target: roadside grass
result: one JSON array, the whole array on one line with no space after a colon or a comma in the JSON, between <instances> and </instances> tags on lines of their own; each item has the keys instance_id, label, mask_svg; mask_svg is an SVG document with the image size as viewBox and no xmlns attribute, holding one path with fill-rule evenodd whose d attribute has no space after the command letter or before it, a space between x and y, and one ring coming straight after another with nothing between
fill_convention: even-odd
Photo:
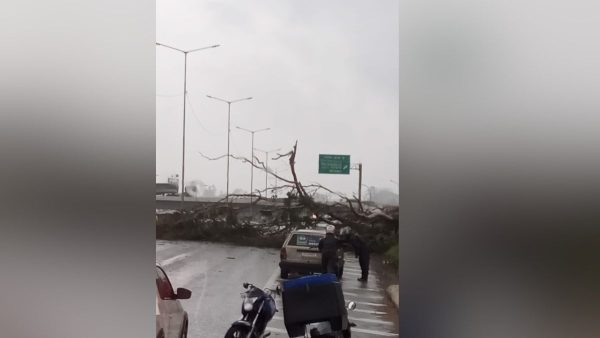
<instances>
[{"instance_id":1,"label":"roadside grass","mask_svg":"<svg viewBox=\"0 0 600 338\"><path fill-rule=\"evenodd\" d=\"M399 260L399 247L397 241L396 243L389 247L387 251L384 254L384 260L388 266L392 267L396 270L398 270Z\"/></svg>"}]
</instances>

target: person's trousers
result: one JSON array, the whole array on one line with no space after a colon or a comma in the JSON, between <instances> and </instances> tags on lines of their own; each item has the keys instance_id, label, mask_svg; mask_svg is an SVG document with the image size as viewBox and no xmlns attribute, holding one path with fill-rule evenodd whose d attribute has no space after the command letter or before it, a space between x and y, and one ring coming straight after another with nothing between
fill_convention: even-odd
<instances>
[{"instance_id":1,"label":"person's trousers","mask_svg":"<svg viewBox=\"0 0 600 338\"><path fill-rule=\"evenodd\" d=\"M361 254L359 257L359 264L361 268L362 273L361 276L362 279L366 280L368 279L369 269L369 264L370 258L368 253L366 254Z\"/></svg>"},{"instance_id":2,"label":"person's trousers","mask_svg":"<svg viewBox=\"0 0 600 338\"><path fill-rule=\"evenodd\" d=\"M337 257L335 253L331 254L325 253L323 253L322 258L322 269L324 273L330 273L337 274Z\"/></svg>"}]
</instances>

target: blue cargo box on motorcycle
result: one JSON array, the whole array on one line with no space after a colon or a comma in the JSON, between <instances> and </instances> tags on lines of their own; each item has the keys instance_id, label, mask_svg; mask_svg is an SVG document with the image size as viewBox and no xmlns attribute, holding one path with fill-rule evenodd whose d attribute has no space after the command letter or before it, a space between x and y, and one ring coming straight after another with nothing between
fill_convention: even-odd
<instances>
[{"instance_id":1,"label":"blue cargo box on motorcycle","mask_svg":"<svg viewBox=\"0 0 600 338\"><path fill-rule=\"evenodd\" d=\"M284 323L290 337L304 336L304 328L306 324L329 321L332 330L341 330L347 327L347 312L341 285L333 274L323 274L311 276L303 277L293 280L283 282L282 300L284 311Z\"/></svg>"}]
</instances>

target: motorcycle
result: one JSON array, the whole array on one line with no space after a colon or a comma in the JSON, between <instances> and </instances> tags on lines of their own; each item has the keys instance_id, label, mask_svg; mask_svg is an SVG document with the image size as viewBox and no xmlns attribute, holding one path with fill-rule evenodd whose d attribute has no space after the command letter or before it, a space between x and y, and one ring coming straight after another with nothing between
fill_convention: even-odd
<instances>
[{"instance_id":1,"label":"motorcycle","mask_svg":"<svg viewBox=\"0 0 600 338\"><path fill-rule=\"evenodd\" d=\"M269 289L263 290L249 283L243 283L243 287L247 290L241 294L243 300L241 309L242 317L240 320L234 322L226 333L224 338L267 338L271 333L266 330L267 324L273 317L276 312L278 312L275 301L273 297L273 291Z\"/></svg>"}]
</instances>

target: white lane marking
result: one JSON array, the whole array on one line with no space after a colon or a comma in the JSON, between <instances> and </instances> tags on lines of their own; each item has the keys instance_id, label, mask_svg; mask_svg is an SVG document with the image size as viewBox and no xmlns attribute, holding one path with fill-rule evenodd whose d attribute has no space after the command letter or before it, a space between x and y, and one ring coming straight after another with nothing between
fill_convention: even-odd
<instances>
[{"instance_id":1,"label":"white lane marking","mask_svg":"<svg viewBox=\"0 0 600 338\"><path fill-rule=\"evenodd\" d=\"M267 327L266 330L276 333L287 334L287 331L282 329L270 327Z\"/></svg>"},{"instance_id":2,"label":"white lane marking","mask_svg":"<svg viewBox=\"0 0 600 338\"><path fill-rule=\"evenodd\" d=\"M381 336L392 337L398 337L399 334L397 333L379 331L375 330L363 329L357 327L353 327L351 331L368 334ZM267 331L268 330L276 333L287 334L287 331L282 329L270 327L267 327ZM283 318L279 317L274 317L273 319L279 320L283 320Z\"/></svg>"},{"instance_id":3,"label":"white lane marking","mask_svg":"<svg viewBox=\"0 0 600 338\"><path fill-rule=\"evenodd\" d=\"M379 307L382 306L387 306L387 304L376 303L364 302L358 302L358 301L355 303L369 306Z\"/></svg>"},{"instance_id":4,"label":"white lane marking","mask_svg":"<svg viewBox=\"0 0 600 338\"><path fill-rule=\"evenodd\" d=\"M162 260L159 264L163 267L167 266L176 262L184 259L190 255L188 253L184 253L167 259Z\"/></svg>"},{"instance_id":5,"label":"white lane marking","mask_svg":"<svg viewBox=\"0 0 600 338\"><path fill-rule=\"evenodd\" d=\"M375 315L387 315L387 312L380 311L368 310L358 309L354 309L353 312L358 312L370 314Z\"/></svg>"},{"instance_id":6,"label":"white lane marking","mask_svg":"<svg viewBox=\"0 0 600 338\"><path fill-rule=\"evenodd\" d=\"M361 269L351 268L347 268L349 267L344 266L344 271L345 271L361 272L362 271Z\"/></svg>"},{"instance_id":7,"label":"white lane marking","mask_svg":"<svg viewBox=\"0 0 600 338\"><path fill-rule=\"evenodd\" d=\"M360 265L355 264L351 263L345 262L344 266L345 268L347 267L356 269L360 269L361 268Z\"/></svg>"},{"instance_id":8,"label":"white lane marking","mask_svg":"<svg viewBox=\"0 0 600 338\"><path fill-rule=\"evenodd\" d=\"M349 271L351 272L362 273L362 270L360 269L356 269L344 267L344 272ZM370 273L369 271L369 275L372 276L376 276L376 274L371 271Z\"/></svg>"},{"instance_id":9,"label":"white lane marking","mask_svg":"<svg viewBox=\"0 0 600 338\"><path fill-rule=\"evenodd\" d=\"M361 297L361 298L376 299L384 299L384 297L382 296L376 296L360 295L356 293L346 292L344 292L344 296Z\"/></svg>"},{"instance_id":10,"label":"white lane marking","mask_svg":"<svg viewBox=\"0 0 600 338\"><path fill-rule=\"evenodd\" d=\"M370 323L388 325L393 325L394 323L387 321L375 319L368 319L352 317L348 317L350 321L356 321Z\"/></svg>"},{"instance_id":11,"label":"white lane marking","mask_svg":"<svg viewBox=\"0 0 600 338\"><path fill-rule=\"evenodd\" d=\"M384 289L376 288L378 289L367 288L349 287L343 287L344 290L356 290L363 291L378 292L382 292L383 290Z\"/></svg>"},{"instance_id":12,"label":"white lane marking","mask_svg":"<svg viewBox=\"0 0 600 338\"><path fill-rule=\"evenodd\" d=\"M201 269L200 269L204 275L202 287L202 290L199 298L197 299L193 314L194 318L198 318L199 317L200 307L202 303L203 305L203 298L204 298L207 287L208 273L208 265L206 261L202 261L198 263Z\"/></svg>"},{"instance_id":13,"label":"white lane marking","mask_svg":"<svg viewBox=\"0 0 600 338\"><path fill-rule=\"evenodd\" d=\"M347 318L351 321L354 321L370 323L388 325L393 325L393 323L392 322L374 319L367 319L361 318L349 317ZM278 316L274 316L273 319L275 320L279 320L283 321L285 319L282 317Z\"/></svg>"},{"instance_id":14,"label":"white lane marking","mask_svg":"<svg viewBox=\"0 0 600 338\"><path fill-rule=\"evenodd\" d=\"M397 333L385 332L373 330L363 329L355 327L350 330L353 332L365 333L368 334L381 336L392 337L399 337L399 334Z\"/></svg>"},{"instance_id":15,"label":"white lane marking","mask_svg":"<svg viewBox=\"0 0 600 338\"><path fill-rule=\"evenodd\" d=\"M275 268L271 276L263 288L263 289L267 288L271 289L275 289L275 283L279 274L279 272L277 268Z\"/></svg>"},{"instance_id":16,"label":"white lane marking","mask_svg":"<svg viewBox=\"0 0 600 338\"><path fill-rule=\"evenodd\" d=\"M354 272L344 272L345 275L362 276L362 273ZM378 280L378 278L374 276L376 275L370 274L369 275L369 279L376 280Z\"/></svg>"}]
</instances>

